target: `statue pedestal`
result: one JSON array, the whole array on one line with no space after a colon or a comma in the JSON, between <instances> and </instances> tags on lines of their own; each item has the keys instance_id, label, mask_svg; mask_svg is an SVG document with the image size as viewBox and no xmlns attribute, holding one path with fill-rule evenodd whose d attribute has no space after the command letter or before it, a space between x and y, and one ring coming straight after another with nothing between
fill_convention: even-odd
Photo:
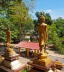
<instances>
[{"instance_id":1,"label":"statue pedestal","mask_svg":"<svg viewBox=\"0 0 64 72\"><path fill-rule=\"evenodd\" d=\"M53 64L53 62L48 65L49 66L44 66L37 64L29 62L27 63L32 67L30 71L28 72L31 72L32 69L37 70L35 72L39 71L40 72L40 71L42 72L46 71L45 72L49 71L51 67ZM33 72L34 72L34 71L33 70Z\"/></svg>"},{"instance_id":2,"label":"statue pedestal","mask_svg":"<svg viewBox=\"0 0 64 72\"><path fill-rule=\"evenodd\" d=\"M21 62L20 61L19 57L18 56L20 55L17 54L13 56L9 56L8 58L6 57L2 64L1 63L0 70L4 70L4 72L19 72L27 68L27 65ZM21 58L21 60L22 60L22 59Z\"/></svg>"},{"instance_id":3,"label":"statue pedestal","mask_svg":"<svg viewBox=\"0 0 64 72\"><path fill-rule=\"evenodd\" d=\"M9 49L5 52L4 57L5 58L1 64L0 69L4 70L4 72L18 72L26 68L27 66L24 64L20 62L19 58L19 54L15 54L17 53L13 50L14 49L8 48Z\"/></svg>"},{"instance_id":4,"label":"statue pedestal","mask_svg":"<svg viewBox=\"0 0 64 72\"><path fill-rule=\"evenodd\" d=\"M45 58L47 59L40 59L36 60L36 59L32 62L35 64L37 64L43 66L47 66L53 61L49 58Z\"/></svg>"},{"instance_id":5,"label":"statue pedestal","mask_svg":"<svg viewBox=\"0 0 64 72\"><path fill-rule=\"evenodd\" d=\"M7 58L5 55L5 60L3 62L3 66L7 67L13 70L17 69L21 67L21 64L18 59L19 55L17 54L13 56L8 56Z\"/></svg>"},{"instance_id":6,"label":"statue pedestal","mask_svg":"<svg viewBox=\"0 0 64 72\"><path fill-rule=\"evenodd\" d=\"M4 66L0 66L0 72L20 72L24 70L25 69L27 69L27 66L25 64L23 67L22 65L19 69L15 70L10 69Z\"/></svg>"},{"instance_id":7,"label":"statue pedestal","mask_svg":"<svg viewBox=\"0 0 64 72\"><path fill-rule=\"evenodd\" d=\"M40 56L39 55L37 59L34 59L33 63L36 64L38 64L42 66L48 66L52 61L53 60L46 55L48 54L43 52Z\"/></svg>"},{"instance_id":8,"label":"statue pedestal","mask_svg":"<svg viewBox=\"0 0 64 72\"><path fill-rule=\"evenodd\" d=\"M51 61L53 60L49 58L46 53L43 53L39 56L37 56L39 57L33 60L32 61L32 62L27 63L32 66L34 68L36 69L34 70L41 70L42 72L45 71L49 71L49 70L53 64L55 62Z\"/></svg>"}]
</instances>

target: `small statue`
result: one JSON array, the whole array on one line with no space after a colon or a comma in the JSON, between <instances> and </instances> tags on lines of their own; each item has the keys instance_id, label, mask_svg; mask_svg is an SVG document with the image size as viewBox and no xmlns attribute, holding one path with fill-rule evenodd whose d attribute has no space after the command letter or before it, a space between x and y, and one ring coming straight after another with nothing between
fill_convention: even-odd
<instances>
[{"instance_id":1,"label":"small statue","mask_svg":"<svg viewBox=\"0 0 64 72\"><path fill-rule=\"evenodd\" d=\"M9 47L10 47L11 39L11 33L9 28L7 26L6 33L7 38L6 36L7 40L6 38L7 42L6 40L6 46Z\"/></svg>"},{"instance_id":2,"label":"small statue","mask_svg":"<svg viewBox=\"0 0 64 72\"><path fill-rule=\"evenodd\" d=\"M7 37L6 44L7 48L6 49L6 53L4 54L15 55L16 53L11 47L10 49L11 45L11 32L9 28L7 26L6 33L6 39Z\"/></svg>"},{"instance_id":3,"label":"small statue","mask_svg":"<svg viewBox=\"0 0 64 72\"><path fill-rule=\"evenodd\" d=\"M38 29L39 37L39 41L40 51L44 50L44 47L46 42L48 38L47 31L47 24L45 24L45 18L42 14L39 19L39 24L40 22Z\"/></svg>"}]
</instances>

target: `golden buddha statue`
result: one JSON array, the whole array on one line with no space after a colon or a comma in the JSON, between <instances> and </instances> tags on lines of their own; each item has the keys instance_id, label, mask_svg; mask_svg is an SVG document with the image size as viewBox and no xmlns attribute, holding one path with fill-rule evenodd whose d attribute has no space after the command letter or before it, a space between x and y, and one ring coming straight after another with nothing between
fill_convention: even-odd
<instances>
[{"instance_id":1,"label":"golden buddha statue","mask_svg":"<svg viewBox=\"0 0 64 72\"><path fill-rule=\"evenodd\" d=\"M45 18L42 14L39 19L40 24L39 25L38 29L39 37L39 42L40 52L40 56L39 54L37 61L36 58L33 62L34 64L38 64L44 66L46 66L50 64L52 60L49 58L48 59L48 54L44 51L45 49L45 45L48 39L47 28L47 24L45 24Z\"/></svg>"},{"instance_id":2,"label":"golden buddha statue","mask_svg":"<svg viewBox=\"0 0 64 72\"><path fill-rule=\"evenodd\" d=\"M47 24L45 24L45 18L42 14L39 19L40 24L39 25L38 29L39 37L39 43L40 49L40 53L37 58L33 59L32 61L33 61L30 65L32 64L32 68L33 67L37 68L42 69L40 68L41 66L43 70L46 70L46 72L49 72L50 71L50 72L55 70L53 69L60 68L64 65L64 64L60 63L62 62L57 61L53 61L44 50L45 50L46 41L48 40L47 28ZM47 68L51 69L48 71L45 69L46 68ZM43 67L45 67L44 69Z\"/></svg>"},{"instance_id":3,"label":"golden buddha statue","mask_svg":"<svg viewBox=\"0 0 64 72\"><path fill-rule=\"evenodd\" d=\"M47 24L45 24L45 18L42 14L39 19L40 24L39 25L38 29L39 37L39 41L40 51L42 51L43 50L44 52L44 47L46 42L48 38L47 29Z\"/></svg>"}]
</instances>

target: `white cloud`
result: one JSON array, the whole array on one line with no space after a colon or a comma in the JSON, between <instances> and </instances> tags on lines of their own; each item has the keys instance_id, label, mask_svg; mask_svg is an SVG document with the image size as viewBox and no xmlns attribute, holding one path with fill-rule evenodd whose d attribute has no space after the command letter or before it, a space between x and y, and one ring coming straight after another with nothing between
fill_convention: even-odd
<instances>
[{"instance_id":1,"label":"white cloud","mask_svg":"<svg viewBox=\"0 0 64 72\"><path fill-rule=\"evenodd\" d=\"M50 9L44 11L47 13L51 13L53 11Z\"/></svg>"},{"instance_id":2,"label":"white cloud","mask_svg":"<svg viewBox=\"0 0 64 72\"><path fill-rule=\"evenodd\" d=\"M50 14L52 18L52 19L56 19L60 17L64 18L64 9L60 9L56 10L49 9L47 10L43 10L47 13L51 13Z\"/></svg>"},{"instance_id":3,"label":"white cloud","mask_svg":"<svg viewBox=\"0 0 64 72\"><path fill-rule=\"evenodd\" d=\"M52 19L56 19L60 17L64 18L64 9L55 9L57 10L51 9L46 9L48 10L43 10L45 13L49 13L50 14ZM36 9L36 11L35 9L33 13L29 13L31 14L33 19L37 19L36 15L34 14L38 11L39 12L43 11L42 10Z\"/></svg>"}]
</instances>

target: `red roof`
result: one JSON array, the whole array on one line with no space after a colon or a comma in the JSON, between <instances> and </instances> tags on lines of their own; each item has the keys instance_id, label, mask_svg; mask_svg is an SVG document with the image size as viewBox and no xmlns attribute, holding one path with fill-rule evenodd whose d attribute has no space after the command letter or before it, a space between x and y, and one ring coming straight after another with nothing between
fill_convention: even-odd
<instances>
[{"instance_id":1,"label":"red roof","mask_svg":"<svg viewBox=\"0 0 64 72\"><path fill-rule=\"evenodd\" d=\"M27 48L31 49L35 49L39 50L39 43L37 42L31 42L23 41L15 45L15 47Z\"/></svg>"}]
</instances>

